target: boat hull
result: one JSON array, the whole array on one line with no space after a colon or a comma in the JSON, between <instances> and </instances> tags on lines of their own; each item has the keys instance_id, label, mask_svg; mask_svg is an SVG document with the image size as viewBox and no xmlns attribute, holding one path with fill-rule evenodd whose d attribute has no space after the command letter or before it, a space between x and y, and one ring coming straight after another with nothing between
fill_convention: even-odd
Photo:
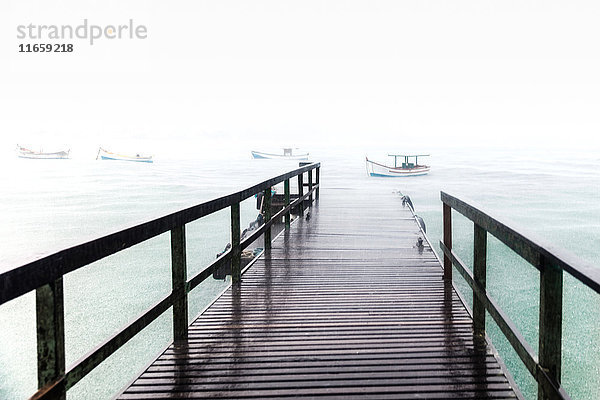
<instances>
[{"instance_id":1,"label":"boat hull","mask_svg":"<svg viewBox=\"0 0 600 400\"><path fill-rule=\"evenodd\" d=\"M64 155L31 155L19 154L18 156L19 158L30 159L68 159L70 158L68 154Z\"/></svg>"},{"instance_id":2,"label":"boat hull","mask_svg":"<svg viewBox=\"0 0 600 400\"><path fill-rule=\"evenodd\" d=\"M65 151L53 152L49 153L39 152L34 151L24 148L20 147L17 151L17 155L19 158L32 159L70 159L70 150Z\"/></svg>"},{"instance_id":3,"label":"boat hull","mask_svg":"<svg viewBox=\"0 0 600 400\"><path fill-rule=\"evenodd\" d=\"M102 160L124 161L135 162L153 163L152 156L127 156L109 152L102 149L99 152L98 157Z\"/></svg>"},{"instance_id":4,"label":"boat hull","mask_svg":"<svg viewBox=\"0 0 600 400\"><path fill-rule=\"evenodd\" d=\"M251 151L252 157L255 159L271 159L294 160L308 160L309 156L309 153L294 155L290 155L276 154L266 153L255 151Z\"/></svg>"},{"instance_id":5,"label":"boat hull","mask_svg":"<svg viewBox=\"0 0 600 400\"><path fill-rule=\"evenodd\" d=\"M426 175L430 170L429 166L422 165L418 165L412 168L389 167L382 164L376 163L367 159L366 162L367 169L367 173L371 176L376 177L402 177L419 176Z\"/></svg>"},{"instance_id":6,"label":"boat hull","mask_svg":"<svg viewBox=\"0 0 600 400\"><path fill-rule=\"evenodd\" d=\"M151 163L154 161L151 159L139 159L131 158L119 157L101 156L100 158L103 160L110 160L123 161L140 162Z\"/></svg>"}]
</instances>

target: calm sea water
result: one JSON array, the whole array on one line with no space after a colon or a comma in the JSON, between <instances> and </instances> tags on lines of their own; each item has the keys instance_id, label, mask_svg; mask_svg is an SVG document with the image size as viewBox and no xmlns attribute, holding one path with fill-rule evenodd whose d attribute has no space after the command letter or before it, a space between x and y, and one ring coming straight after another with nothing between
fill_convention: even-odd
<instances>
[{"instance_id":1,"label":"calm sea water","mask_svg":"<svg viewBox=\"0 0 600 400\"><path fill-rule=\"evenodd\" d=\"M89 160L9 160L2 167L0 206L0 273L25 262L84 241L223 195L296 167L298 163L250 160L247 151L223 160L157 160L153 165ZM363 155L384 161L387 148L367 150L310 149L314 159L322 162L322 196L326 196L328 187L357 186L381 196L396 196L395 190L411 196L418 214L425 219L430 239L436 248L442 232L439 192L443 189L472 200L555 245L566 248L583 259L600 266L600 153L529 152L482 149L430 149L432 170L429 176L391 179L366 177ZM64 277L67 365L72 364L170 291L170 262L169 237L165 234L93 264ZM565 283L563 383L574 399L597 399L600 388L600 297L567 276ZM25 399L36 390L35 303L31 293L0 307L0 399ZM495 240L490 238L488 254L488 289L537 351L539 273ZM171 341L171 318L167 312L71 390L69 399L108 399L128 382ZM187 225L188 275L192 275L208 264L229 240L228 209ZM535 398L535 384L490 319L488 333L527 398ZM209 279L190 296L190 320L227 286L227 282ZM465 262L472 258L472 224L455 215L454 246ZM256 217L255 204L251 198L242 205L242 226ZM472 301L465 284L456 279L467 300Z\"/></svg>"}]
</instances>

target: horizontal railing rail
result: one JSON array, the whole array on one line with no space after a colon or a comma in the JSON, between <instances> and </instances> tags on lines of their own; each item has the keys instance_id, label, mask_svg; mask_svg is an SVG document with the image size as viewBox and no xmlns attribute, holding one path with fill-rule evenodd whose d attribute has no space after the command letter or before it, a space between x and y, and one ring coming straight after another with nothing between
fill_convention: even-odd
<instances>
[{"instance_id":1,"label":"horizontal railing rail","mask_svg":"<svg viewBox=\"0 0 600 400\"><path fill-rule=\"evenodd\" d=\"M320 163L311 163L289 172L267 180L245 189L102 237L55 253L0 274L0 305L32 291L36 290L36 316L38 367L38 390L31 399L65 399L67 391L103 361L170 308L173 307L173 334L175 342L187 340L188 320L187 294L225 263L231 263L232 285L239 285L241 280L241 251L264 234L264 249L269 250L271 246L271 227L276 220L285 217L285 230L290 228L290 211L297 207L302 216L305 201L319 198ZM69 367L65 366L63 276L94 262L169 231L171 244L172 292ZM185 225L227 207L231 207L231 248L193 277L187 280ZM265 199L265 222L247 238L240 240L240 202L262 191ZM271 217L271 187L284 182L285 207ZM293 177L298 179L298 198L290 203L290 181ZM304 193L304 174L308 175L308 191Z\"/></svg>"},{"instance_id":2,"label":"horizontal railing rail","mask_svg":"<svg viewBox=\"0 0 600 400\"><path fill-rule=\"evenodd\" d=\"M490 314L527 369L538 383L538 399L570 399L561 384L562 344L562 321L563 271L567 272L597 293L600 293L600 270L570 254L545 243L531 234L527 234L513 225L506 223L477 207L445 192L441 192L444 225L443 236L440 246L444 254L444 278L452 280L452 266L456 267L459 272L473 291L473 320L475 336L485 336L485 311ZM487 236L488 232L540 271L539 353L538 357L524 338L515 325L486 291L486 274ZM473 271L469 270L461 259L452 250L452 208L474 222L474 238Z\"/></svg>"}]
</instances>

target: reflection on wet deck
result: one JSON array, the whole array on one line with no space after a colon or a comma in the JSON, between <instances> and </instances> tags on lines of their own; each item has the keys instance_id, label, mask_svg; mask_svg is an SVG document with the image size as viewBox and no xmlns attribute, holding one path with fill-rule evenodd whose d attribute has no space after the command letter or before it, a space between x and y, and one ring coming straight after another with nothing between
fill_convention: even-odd
<instances>
[{"instance_id":1,"label":"reflection on wet deck","mask_svg":"<svg viewBox=\"0 0 600 400\"><path fill-rule=\"evenodd\" d=\"M170 398L282 398L286 397L353 398L515 398L516 394L491 348L473 337L472 319L451 286L443 282L441 265L427 243L421 248L416 243L422 234L409 209L403 208L400 199L390 194L387 199L378 199L378 207L367 207L346 191L337 195L333 190L322 197L311 211L311 218L299 220L274 241L272 250L261 257L243 276L241 286L229 289L190 326L188 343L171 346L121 395L121 399Z\"/></svg>"}]
</instances>

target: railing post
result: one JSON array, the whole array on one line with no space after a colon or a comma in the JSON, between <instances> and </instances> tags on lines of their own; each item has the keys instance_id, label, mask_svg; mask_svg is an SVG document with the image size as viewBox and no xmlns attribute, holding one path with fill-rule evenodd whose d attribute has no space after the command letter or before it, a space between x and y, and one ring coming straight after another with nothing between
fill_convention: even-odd
<instances>
[{"instance_id":1,"label":"railing post","mask_svg":"<svg viewBox=\"0 0 600 400\"><path fill-rule=\"evenodd\" d=\"M284 182L284 195L285 207L289 206L290 202L290 182L287 178ZM290 229L291 218L290 211L288 211L285 215L285 229L288 230Z\"/></svg>"},{"instance_id":2,"label":"railing post","mask_svg":"<svg viewBox=\"0 0 600 400\"><path fill-rule=\"evenodd\" d=\"M298 175L298 192L299 198L303 196L303 173L302 173ZM303 201L300 201L299 206L299 215L302 216L304 215L304 206Z\"/></svg>"},{"instance_id":3,"label":"railing post","mask_svg":"<svg viewBox=\"0 0 600 400\"><path fill-rule=\"evenodd\" d=\"M316 169L315 182L317 186L315 193L315 199L317 200L319 199L320 183L320 167L317 167Z\"/></svg>"},{"instance_id":4,"label":"railing post","mask_svg":"<svg viewBox=\"0 0 600 400\"><path fill-rule=\"evenodd\" d=\"M63 280L62 277L49 284L44 285L36 289L36 313L37 335L37 359L38 381L38 390L49 384L57 380L65 374L65 348L64 325L64 307ZM63 385L55 399L65 400L66 393Z\"/></svg>"},{"instance_id":5,"label":"railing post","mask_svg":"<svg viewBox=\"0 0 600 400\"><path fill-rule=\"evenodd\" d=\"M231 262L232 284L239 285L241 281L241 260L240 237L240 206L239 201L231 205Z\"/></svg>"},{"instance_id":6,"label":"railing post","mask_svg":"<svg viewBox=\"0 0 600 400\"><path fill-rule=\"evenodd\" d=\"M447 250L452 250L452 234L451 211L451 207L447 204L443 202L443 237L444 245L449 249ZM452 262L450 258L444 254L444 269L443 280L452 280Z\"/></svg>"},{"instance_id":7,"label":"railing post","mask_svg":"<svg viewBox=\"0 0 600 400\"><path fill-rule=\"evenodd\" d=\"M264 198L265 204L264 202L265 208L264 206L265 214L265 223L269 222L271 218L271 186L264 190ZM271 249L271 227L268 227L264 233L264 249L267 250Z\"/></svg>"},{"instance_id":8,"label":"railing post","mask_svg":"<svg viewBox=\"0 0 600 400\"><path fill-rule=\"evenodd\" d=\"M171 251L172 273L172 291L174 296L173 303L173 334L175 342L187 341L188 335L188 309L186 287L187 274L186 253L185 224L171 230Z\"/></svg>"},{"instance_id":9,"label":"railing post","mask_svg":"<svg viewBox=\"0 0 600 400\"><path fill-rule=\"evenodd\" d=\"M313 186L313 170L309 170L308 173L308 186L309 192L312 190ZM313 196L312 192L309 196L309 201L312 207Z\"/></svg>"},{"instance_id":10,"label":"railing post","mask_svg":"<svg viewBox=\"0 0 600 400\"><path fill-rule=\"evenodd\" d=\"M486 266L487 244L487 231L477 224L474 224L474 248L473 271L475 284L485 291L486 288ZM476 336L485 337L485 322L486 312L485 303L479 299L474 289L473 291L473 316L474 332Z\"/></svg>"},{"instance_id":11,"label":"railing post","mask_svg":"<svg viewBox=\"0 0 600 400\"><path fill-rule=\"evenodd\" d=\"M562 328L562 307L563 285L563 272L559 267L551 264L542 256L540 262L540 304L539 327L539 364L556 383L560 383L561 379ZM543 399L548 398L543 391L542 386L538 384L538 399Z\"/></svg>"}]
</instances>

